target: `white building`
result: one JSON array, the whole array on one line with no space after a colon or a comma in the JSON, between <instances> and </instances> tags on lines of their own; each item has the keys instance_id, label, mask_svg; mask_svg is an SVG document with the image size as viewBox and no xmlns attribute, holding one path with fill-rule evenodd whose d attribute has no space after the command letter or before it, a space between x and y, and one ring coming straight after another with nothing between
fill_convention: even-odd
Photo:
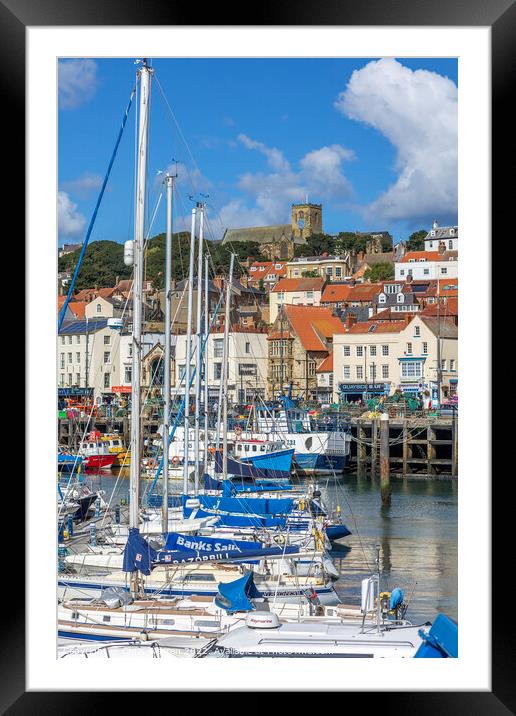
<instances>
[{"instance_id":1,"label":"white building","mask_svg":"<svg viewBox=\"0 0 516 716\"><path fill-rule=\"evenodd\" d=\"M395 281L403 281L410 275L414 281L421 280L427 280L447 278L454 279L458 277L458 252L455 250L447 251L441 246L440 250L428 251L415 251L407 252L401 261L395 263Z\"/></svg>"},{"instance_id":2,"label":"white building","mask_svg":"<svg viewBox=\"0 0 516 716\"><path fill-rule=\"evenodd\" d=\"M435 220L431 229L426 236L424 241L425 251L433 251L438 250L440 245L444 243L445 247L447 251L458 251L458 226L439 227Z\"/></svg>"},{"instance_id":3,"label":"white building","mask_svg":"<svg viewBox=\"0 0 516 716\"><path fill-rule=\"evenodd\" d=\"M267 367L268 355L267 334L262 332L242 330L239 331L232 330L229 334L228 359L228 390L227 394L230 405L248 402L257 396L265 397L267 381ZM209 398L211 402L217 402L222 375L223 332L209 334L207 345L207 355ZM178 335L176 346L176 391L184 390L184 378L186 362L186 335ZM195 367L195 352L191 362L191 372ZM194 383L191 388L191 395L195 392ZM195 347L195 336L192 340L192 347Z\"/></svg>"},{"instance_id":4,"label":"white building","mask_svg":"<svg viewBox=\"0 0 516 716\"><path fill-rule=\"evenodd\" d=\"M110 326L108 318L98 320L82 320L63 323L58 336L58 352L57 379L59 388L92 388L94 397L98 401L107 395L112 395L112 386L118 384L119 378L119 359L120 335L117 329Z\"/></svg>"},{"instance_id":5,"label":"white building","mask_svg":"<svg viewBox=\"0 0 516 716\"><path fill-rule=\"evenodd\" d=\"M122 333L120 337L119 358L119 371L120 381L119 385L126 388L131 386L132 378L132 334L128 333ZM144 333L142 336L142 357L145 357L154 346L159 343L164 347L165 335L160 333ZM177 335L171 335L171 352L173 357Z\"/></svg>"}]
</instances>

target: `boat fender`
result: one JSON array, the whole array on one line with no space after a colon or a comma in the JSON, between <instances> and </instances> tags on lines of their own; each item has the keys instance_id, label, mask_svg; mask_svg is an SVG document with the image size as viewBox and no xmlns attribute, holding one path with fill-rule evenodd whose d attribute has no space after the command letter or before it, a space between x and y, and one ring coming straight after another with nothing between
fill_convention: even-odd
<instances>
[{"instance_id":1,"label":"boat fender","mask_svg":"<svg viewBox=\"0 0 516 716\"><path fill-rule=\"evenodd\" d=\"M196 498L188 498L185 502L185 507L188 508L195 509L199 509L200 507L200 501Z\"/></svg>"},{"instance_id":2,"label":"boat fender","mask_svg":"<svg viewBox=\"0 0 516 716\"><path fill-rule=\"evenodd\" d=\"M180 461L180 460L179 456L173 456L172 459L172 463L173 465L177 465Z\"/></svg>"},{"instance_id":3,"label":"boat fender","mask_svg":"<svg viewBox=\"0 0 516 716\"><path fill-rule=\"evenodd\" d=\"M283 545L285 544L285 539L284 535L280 534L278 534L274 536L273 539L276 544Z\"/></svg>"},{"instance_id":4,"label":"boat fender","mask_svg":"<svg viewBox=\"0 0 516 716\"><path fill-rule=\"evenodd\" d=\"M277 614L272 612L256 611L247 615L245 623L247 627L255 629L271 629L278 628L280 624Z\"/></svg>"}]
</instances>

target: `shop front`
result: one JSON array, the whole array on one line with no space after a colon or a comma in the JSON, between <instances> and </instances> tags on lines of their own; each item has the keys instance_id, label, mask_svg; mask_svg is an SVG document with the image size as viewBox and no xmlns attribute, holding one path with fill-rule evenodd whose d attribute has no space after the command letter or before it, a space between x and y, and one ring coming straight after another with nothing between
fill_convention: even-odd
<instances>
[{"instance_id":1,"label":"shop front","mask_svg":"<svg viewBox=\"0 0 516 716\"><path fill-rule=\"evenodd\" d=\"M390 383L351 383L339 382L339 391L341 403L347 403L362 402L374 397L378 397L384 395L388 395L390 391Z\"/></svg>"}]
</instances>

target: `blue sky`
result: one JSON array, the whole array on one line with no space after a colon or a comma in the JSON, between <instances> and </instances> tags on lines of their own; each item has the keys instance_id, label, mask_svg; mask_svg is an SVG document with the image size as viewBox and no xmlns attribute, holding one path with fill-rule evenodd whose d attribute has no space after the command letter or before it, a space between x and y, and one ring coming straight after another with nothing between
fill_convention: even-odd
<instances>
[{"instance_id":1,"label":"blue sky","mask_svg":"<svg viewBox=\"0 0 516 716\"><path fill-rule=\"evenodd\" d=\"M323 229L329 233L358 230L389 230L397 241L436 219L442 225L457 222L457 61L453 59L154 59L155 79L153 84L148 203L150 215L162 187L156 173L178 162L175 230L188 228L186 219L192 205L189 195L209 194L209 238L220 238L224 229L290 222L290 204L304 199L323 204ZM137 71L132 59L79 59L61 61L59 73L59 242L82 242ZM125 241L133 235L134 139L135 115L133 107L91 240ZM164 230L165 212L161 205L151 234Z\"/></svg>"}]
</instances>

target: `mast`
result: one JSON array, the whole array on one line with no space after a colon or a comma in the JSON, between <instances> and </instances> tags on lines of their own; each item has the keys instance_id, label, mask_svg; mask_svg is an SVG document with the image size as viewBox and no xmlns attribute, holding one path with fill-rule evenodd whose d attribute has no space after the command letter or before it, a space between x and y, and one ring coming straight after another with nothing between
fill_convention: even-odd
<instances>
[{"instance_id":1,"label":"mast","mask_svg":"<svg viewBox=\"0 0 516 716\"><path fill-rule=\"evenodd\" d=\"M227 413L228 401L227 393L228 377L228 359L229 337L230 309L232 284L233 270L235 254L231 253L230 261L229 278L227 288L225 314L225 327L223 353L223 375L224 379L223 430L223 479L227 479L227 427L228 417Z\"/></svg>"},{"instance_id":2,"label":"mast","mask_svg":"<svg viewBox=\"0 0 516 716\"><path fill-rule=\"evenodd\" d=\"M169 456L170 414L171 380L170 370L171 362L171 279L172 257L172 210L173 188L173 177L167 174L164 182L166 186L167 204L166 214L167 218L166 228L165 265L165 331L164 374L163 390L164 394L164 410L162 440L163 444L163 492L162 515L162 530L164 534L168 533L168 490Z\"/></svg>"},{"instance_id":3,"label":"mast","mask_svg":"<svg viewBox=\"0 0 516 716\"><path fill-rule=\"evenodd\" d=\"M200 470L199 438L200 428L200 408L202 373L201 367L202 329L201 315L202 307L202 283L203 261L203 243L204 221L204 203L199 204L200 212L198 250L197 287L196 326L196 352L197 356L196 363L195 404L194 433L194 459L195 463L194 480L194 494L197 494L199 486Z\"/></svg>"},{"instance_id":4,"label":"mast","mask_svg":"<svg viewBox=\"0 0 516 716\"><path fill-rule=\"evenodd\" d=\"M206 340L204 356L204 409L205 413L204 426L204 469L206 472L208 461L208 439L209 417L208 412L209 398L208 375L208 359L207 342L209 331L209 279L208 275L209 265L208 254L205 257L205 293L204 297L205 303L204 324L205 342Z\"/></svg>"},{"instance_id":5,"label":"mast","mask_svg":"<svg viewBox=\"0 0 516 716\"><path fill-rule=\"evenodd\" d=\"M440 287L439 278L437 278L437 386L438 408L440 408L441 404L441 388L442 380L441 357L441 349L440 326Z\"/></svg>"},{"instance_id":6,"label":"mast","mask_svg":"<svg viewBox=\"0 0 516 716\"><path fill-rule=\"evenodd\" d=\"M129 496L130 505L129 514L129 528L139 528L139 484L141 455L140 444L140 415L141 411L140 384L142 324L142 303L145 203L148 139L148 116L150 100L151 78L152 71L145 58L139 71L140 79L139 133L138 140L137 175L134 252L133 311L132 352L132 400L130 477Z\"/></svg>"},{"instance_id":7,"label":"mast","mask_svg":"<svg viewBox=\"0 0 516 716\"><path fill-rule=\"evenodd\" d=\"M190 364L192 321L193 293L194 257L195 247L195 235L197 206L192 209L191 226L190 258L189 267L188 292L187 338L186 343L185 372L185 398L184 421L184 458L183 491L186 495L188 491L188 462L189 450L188 446L189 440L189 424L190 402Z\"/></svg>"},{"instance_id":8,"label":"mast","mask_svg":"<svg viewBox=\"0 0 516 716\"><path fill-rule=\"evenodd\" d=\"M229 312L228 287L227 287L225 311L224 336L223 347L223 361L220 378L219 379L219 387L217 413L216 440L216 449L218 452L220 445L220 433L221 421L222 403L224 392L224 384L225 362L227 357L226 348L226 336L229 330L228 324L229 322ZM230 262L230 276L228 286L231 286L231 281L233 266L233 262L234 258L232 253L231 255Z\"/></svg>"}]
</instances>

